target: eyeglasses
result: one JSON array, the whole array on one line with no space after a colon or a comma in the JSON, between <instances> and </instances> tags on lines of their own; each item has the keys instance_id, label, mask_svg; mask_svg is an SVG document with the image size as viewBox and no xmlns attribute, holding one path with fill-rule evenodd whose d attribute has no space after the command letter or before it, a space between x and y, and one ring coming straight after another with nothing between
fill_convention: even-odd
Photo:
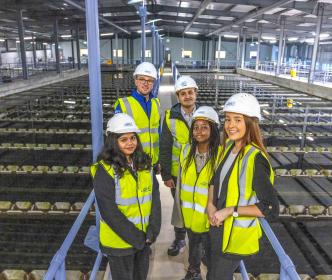
<instances>
[{"instance_id":1,"label":"eyeglasses","mask_svg":"<svg viewBox=\"0 0 332 280\"><path fill-rule=\"evenodd\" d=\"M143 78L139 78L137 79L140 83L144 84L147 83L145 84L151 85L155 82L154 81L153 79L148 79L148 80Z\"/></svg>"}]
</instances>

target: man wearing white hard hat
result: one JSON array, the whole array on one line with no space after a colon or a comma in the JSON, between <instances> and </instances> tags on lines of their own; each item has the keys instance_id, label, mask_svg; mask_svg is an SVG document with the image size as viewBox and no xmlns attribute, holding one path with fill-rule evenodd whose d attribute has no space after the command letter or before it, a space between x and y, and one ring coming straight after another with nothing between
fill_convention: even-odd
<instances>
[{"instance_id":1,"label":"man wearing white hard hat","mask_svg":"<svg viewBox=\"0 0 332 280\"><path fill-rule=\"evenodd\" d=\"M187 144L189 141L189 131L192 119L196 106L196 100L198 87L194 79L189 76L182 76L175 82L175 91L179 102L170 109L165 111L165 118L163 124L160 145L160 153L161 175L166 186L170 188L173 197L174 197L179 167L179 157L181 149L181 145ZM175 235L175 239L168 249L168 255L175 256L184 251L185 245L185 236L186 232L184 228L180 228L174 227Z\"/></svg>"},{"instance_id":2,"label":"man wearing white hard hat","mask_svg":"<svg viewBox=\"0 0 332 280\"><path fill-rule=\"evenodd\" d=\"M160 104L159 99L155 98L152 93L154 83L157 78L157 71L153 64L149 62L143 62L136 67L134 74L135 84L136 88L132 90L131 95L132 96L120 98L115 102L114 108L116 113L125 113L131 116L140 130L139 137L144 150L152 159L152 164L155 165L159 159L159 142L160 120L160 114L159 110Z\"/></svg>"},{"instance_id":3,"label":"man wearing white hard hat","mask_svg":"<svg viewBox=\"0 0 332 280\"><path fill-rule=\"evenodd\" d=\"M91 172L96 199L101 214L99 239L101 251L107 256L113 280L145 280L148 275L150 246L156 239L159 233L161 224L161 213L159 185L155 175L152 171L151 158L144 152L137 134L141 132L136 125L132 117L122 112L112 117L107 123L105 144L97 162L91 166Z\"/></svg>"}]
</instances>

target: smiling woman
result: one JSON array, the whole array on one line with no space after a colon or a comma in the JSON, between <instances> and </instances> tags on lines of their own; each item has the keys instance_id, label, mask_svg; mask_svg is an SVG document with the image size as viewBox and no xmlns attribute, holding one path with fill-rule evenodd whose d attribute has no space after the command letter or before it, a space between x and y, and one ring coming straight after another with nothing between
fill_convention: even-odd
<instances>
[{"instance_id":1,"label":"smiling woman","mask_svg":"<svg viewBox=\"0 0 332 280\"><path fill-rule=\"evenodd\" d=\"M106 130L107 135L104 148L98 158L98 162L91 167L91 173L93 177L93 184L96 197L101 216L100 225L100 242L102 252L107 256L113 280L130 280L134 279L145 280L148 274L150 245L155 241L159 233L161 224L161 215L159 191L159 185L152 171L151 158L143 150L142 145L137 135L140 131L131 117L127 114L119 113L109 120Z\"/></svg>"}]
</instances>

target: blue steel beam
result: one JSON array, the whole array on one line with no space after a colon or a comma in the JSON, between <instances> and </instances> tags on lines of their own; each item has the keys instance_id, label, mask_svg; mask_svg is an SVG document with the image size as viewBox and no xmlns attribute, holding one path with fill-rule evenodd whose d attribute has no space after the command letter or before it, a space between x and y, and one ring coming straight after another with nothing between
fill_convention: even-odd
<instances>
[{"instance_id":1,"label":"blue steel beam","mask_svg":"<svg viewBox=\"0 0 332 280\"><path fill-rule=\"evenodd\" d=\"M59 73L60 73L60 62L59 45L58 27L58 19L59 18L55 17L54 26L54 35L55 49L56 67L56 72Z\"/></svg>"},{"instance_id":2,"label":"blue steel beam","mask_svg":"<svg viewBox=\"0 0 332 280\"><path fill-rule=\"evenodd\" d=\"M76 26L75 35L76 45L77 61L77 66L79 71L81 68L80 52L79 34L79 26L77 22Z\"/></svg>"},{"instance_id":3,"label":"blue steel beam","mask_svg":"<svg viewBox=\"0 0 332 280\"><path fill-rule=\"evenodd\" d=\"M147 12L146 7L143 5L139 7L139 13L141 20L141 62L143 62L145 61L145 57L146 41L145 27L145 23Z\"/></svg>"},{"instance_id":4,"label":"blue steel beam","mask_svg":"<svg viewBox=\"0 0 332 280\"><path fill-rule=\"evenodd\" d=\"M23 79L28 79L28 75L26 57L25 47L24 36L24 28L22 16L22 9L18 9L17 12L18 33L19 34L20 48L21 61L22 67Z\"/></svg>"}]
</instances>

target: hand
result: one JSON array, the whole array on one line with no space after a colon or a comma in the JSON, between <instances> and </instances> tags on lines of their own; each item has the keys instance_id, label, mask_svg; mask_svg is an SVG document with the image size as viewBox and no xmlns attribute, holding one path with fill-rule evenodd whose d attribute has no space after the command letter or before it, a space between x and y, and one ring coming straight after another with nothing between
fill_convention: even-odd
<instances>
[{"instance_id":1,"label":"hand","mask_svg":"<svg viewBox=\"0 0 332 280\"><path fill-rule=\"evenodd\" d=\"M215 226L213 218L215 213L217 210L217 209L212 203L208 203L207 208L207 213L209 221L212 226Z\"/></svg>"},{"instance_id":2,"label":"hand","mask_svg":"<svg viewBox=\"0 0 332 280\"><path fill-rule=\"evenodd\" d=\"M215 212L213 217L212 219L213 223L217 226L221 226L224 220L228 218L231 214L232 216L232 211L233 211L232 207L226 207L228 208L224 208Z\"/></svg>"},{"instance_id":3,"label":"hand","mask_svg":"<svg viewBox=\"0 0 332 280\"><path fill-rule=\"evenodd\" d=\"M164 183L165 185L170 188L175 188L175 185L173 179L168 179L170 180L164 181Z\"/></svg>"}]
</instances>

